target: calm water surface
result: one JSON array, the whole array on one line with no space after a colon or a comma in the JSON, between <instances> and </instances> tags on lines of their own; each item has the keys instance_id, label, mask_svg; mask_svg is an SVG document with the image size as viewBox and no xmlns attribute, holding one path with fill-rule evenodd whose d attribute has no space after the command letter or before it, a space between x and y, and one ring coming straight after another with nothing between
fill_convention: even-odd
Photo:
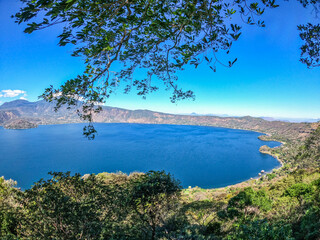
<instances>
[{"instance_id":1,"label":"calm water surface","mask_svg":"<svg viewBox=\"0 0 320 240\"><path fill-rule=\"evenodd\" d=\"M40 126L36 129L20 130L5 130L0 127L0 175L7 179L11 178L17 181L19 187L28 188L41 178L47 178L48 171L68 171L84 174L88 173L111 172L121 171L127 173L135 171L165 170L173 174L175 178L179 179L184 187L193 186L199 186L205 188L220 187L240 182L256 176L262 169L267 171L279 166L279 162L272 157L259 152L259 146L266 145L271 147L280 146L279 142L265 142L258 139L259 133L241 130L198 126L157 125L133 124L96 124L98 135L94 141L89 141L82 136L82 124L69 124L65 125L58 125Z\"/></svg>"}]
</instances>

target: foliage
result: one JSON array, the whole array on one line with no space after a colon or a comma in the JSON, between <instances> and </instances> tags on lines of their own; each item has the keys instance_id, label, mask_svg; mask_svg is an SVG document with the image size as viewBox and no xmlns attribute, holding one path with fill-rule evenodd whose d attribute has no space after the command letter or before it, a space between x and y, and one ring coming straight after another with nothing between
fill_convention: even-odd
<instances>
[{"instance_id":1,"label":"foliage","mask_svg":"<svg viewBox=\"0 0 320 240\"><path fill-rule=\"evenodd\" d=\"M0 239L7 239L164 239L287 239L320 239L320 168L304 168L293 161L294 157L288 160L292 165L285 170L279 170L264 177L264 181L254 180L235 186L218 189L206 190L198 188L181 190L180 183L169 174L162 171L152 171L145 173L135 173L128 175L121 173L114 174L104 173L96 175L70 175L70 173L52 173L52 178L48 180L40 180L29 189L24 192L14 188L14 182L0 178ZM302 162L310 164L318 152L319 128L308 137L303 145L299 147L297 156ZM307 155L305 149L314 149ZM200 193L202 201L198 199Z\"/></svg>"},{"instance_id":2,"label":"foliage","mask_svg":"<svg viewBox=\"0 0 320 240\"><path fill-rule=\"evenodd\" d=\"M177 209L180 185L171 175L163 172L149 172L145 174L121 175L112 175L107 177L103 175L86 175L82 178L78 173L72 176L68 173L51 173L52 178L48 180L40 180L29 189L22 192L14 188L1 178L0 183L1 190L0 207L0 233L1 239L155 239L156 235L166 231L166 224Z\"/></svg>"},{"instance_id":3,"label":"foliage","mask_svg":"<svg viewBox=\"0 0 320 240\"><path fill-rule=\"evenodd\" d=\"M270 181L271 180L275 178L276 176L276 174L275 173L271 173L266 175L268 180Z\"/></svg>"},{"instance_id":4,"label":"foliage","mask_svg":"<svg viewBox=\"0 0 320 240\"><path fill-rule=\"evenodd\" d=\"M112 203L108 197L112 192L92 175L85 180L78 174L70 177L70 173L52 173L52 178L46 181L42 180L38 182L30 189L22 193L19 199L22 207L21 212L21 225L19 232L23 238L30 239L98 239L103 229L104 222L108 217Z\"/></svg>"},{"instance_id":5,"label":"foliage","mask_svg":"<svg viewBox=\"0 0 320 240\"><path fill-rule=\"evenodd\" d=\"M124 174L88 175L83 177L78 174L72 176L68 173L52 173L52 178L48 180L41 180L28 190L20 191L14 188L14 183L0 178L0 239L320 239L320 198L319 149L320 126L298 149L293 141L285 148L291 152L285 167L286 174L271 182L253 184L249 187L231 190L203 201L189 202L181 199L181 186L169 173L152 171L145 174L135 174L128 176ZM278 6L274 0L251 1L237 0L231 1L217 0L213 1L173 0L158 1L134 0L117 0L111 1L91 0L20 0L25 4L15 16L17 23L28 22L25 32L29 33L58 24L64 24L62 32L58 37L60 46L71 44L75 46L73 56L83 57L86 65L84 73L68 81L57 89L51 87L41 96L49 101L57 100L56 110L64 104L76 105L78 99L86 102L78 113L84 120L93 121L92 114L103 109L96 104L102 103L121 85L126 84L124 91L129 92L133 86L138 90L138 94L144 97L149 93L158 89L158 85L153 82L161 80L167 89L173 92L171 101L194 97L193 92L180 89L176 83L178 72L188 65L193 65L196 69L204 60L214 72L217 63L221 63L216 56L217 51L224 51L228 54L234 41L238 40L241 34L241 26L232 23L232 18L239 14L246 24L264 26L264 21L254 19L261 16L267 7L274 8ZM301 62L310 67L319 67L319 24L309 24L297 26L304 44L301 48ZM95 131L94 126L90 125L84 130L88 137L94 137ZM305 6L318 4L317 0L299 0ZM137 80L134 73L138 69L145 74L144 78ZM279 177L274 174L268 174L266 180L271 180ZM227 67L231 67L237 59L228 62ZM296 167L308 170L292 170Z\"/></svg>"},{"instance_id":6,"label":"foliage","mask_svg":"<svg viewBox=\"0 0 320 240\"><path fill-rule=\"evenodd\" d=\"M305 64L309 67L316 67L320 66L320 24L313 24L309 23L305 25L299 25L298 28L300 32L300 36L303 41L304 39L304 44L301 48L301 57L300 61Z\"/></svg>"},{"instance_id":7,"label":"foliage","mask_svg":"<svg viewBox=\"0 0 320 240\"><path fill-rule=\"evenodd\" d=\"M263 219L264 220L256 220L240 226L238 231L232 236L229 238L234 239L241 239L264 240L275 239L280 240L290 240L294 239L292 236L292 230L290 225L285 223L270 224L267 220Z\"/></svg>"},{"instance_id":8,"label":"foliage","mask_svg":"<svg viewBox=\"0 0 320 240\"><path fill-rule=\"evenodd\" d=\"M258 214L259 214L260 210L266 211L271 209L271 201L268 196L266 192L262 190L258 191L253 190L251 187L245 189L239 193L239 194L229 200L228 206L225 213L227 217L232 219L236 217L237 218L241 220L246 220L248 217L251 218ZM220 213L220 216L223 216L223 213Z\"/></svg>"},{"instance_id":9,"label":"foliage","mask_svg":"<svg viewBox=\"0 0 320 240\"><path fill-rule=\"evenodd\" d=\"M286 190L286 194L290 196L291 197L302 198L304 196L308 196L311 192L312 194L312 190L311 188L308 184L304 183L297 183L291 186Z\"/></svg>"},{"instance_id":10,"label":"foliage","mask_svg":"<svg viewBox=\"0 0 320 240\"><path fill-rule=\"evenodd\" d=\"M227 1L223 0L185 0L181 1L175 0L154 1L140 0L115 0L111 1L97 0L21 0L23 6L15 16L16 22L20 24L26 22L25 32L29 33L63 23L63 31L58 37L60 46L71 44L75 46L72 56L84 58L86 68L83 74L65 82L62 86L56 89L52 86L46 90L42 97L49 101L57 100L57 109L65 104L74 105L80 100L85 102L79 114L84 120L92 121L92 114L101 110L97 103L103 103L120 85L124 87L124 93L129 92L133 87L137 89L139 95L144 97L149 93L158 89L158 81L163 82L167 90L172 90L171 102L187 98L194 98L193 91L183 91L176 83L178 78L176 73L184 69L185 65L191 65L197 68L202 62L206 62L212 70L216 72L216 65L220 63L228 67L232 66L238 59L233 59L224 64L216 56L217 51L223 51L228 54L234 41L238 40L241 34L241 26L232 22L233 17L240 18L246 24L264 27L266 25L260 19L266 8L276 8L275 0L250 1L242 0ZM133 74L138 71L144 76L141 80ZM93 135L92 128L88 128L88 134Z\"/></svg>"},{"instance_id":11,"label":"foliage","mask_svg":"<svg viewBox=\"0 0 320 240\"><path fill-rule=\"evenodd\" d=\"M2 179L0 183L1 189L1 209L0 215L1 239L198 239L318 239L320 235L319 229L320 223L320 170L299 170L264 186L253 185L249 188L235 189L230 190L228 195L218 195L204 201L185 202L181 196L180 185L171 175L163 172L149 172L145 174L135 173L128 176L122 173L116 174L102 174L81 176L77 174L72 176L68 173L53 173L51 179L45 181L41 180L29 189L23 192L15 189L11 183ZM8 208L2 208L6 203Z\"/></svg>"},{"instance_id":12,"label":"foliage","mask_svg":"<svg viewBox=\"0 0 320 240\"><path fill-rule=\"evenodd\" d=\"M15 194L15 189L13 188L15 184L13 181L6 181L2 176L0 179L0 238L8 240L15 239L16 232L17 226L17 218L13 209L13 207L15 203L13 199L13 195Z\"/></svg>"},{"instance_id":13,"label":"foliage","mask_svg":"<svg viewBox=\"0 0 320 240\"><path fill-rule=\"evenodd\" d=\"M298 153L294 156L293 160L293 164L297 166L299 168L316 168L320 167L320 125L317 129L310 134L303 145L298 149Z\"/></svg>"},{"instance_id":14,"label":"foliage","mask_svg":"<svg viewBox=\"0 0 320 240\"><path fill-rule=\"evenodd\" d=\"M84 120L89 121L89 125L84 129L84 135L92 140L96 132L92 124L94 114L102 110L101 106L120 85L126 94L133 88L137 89L137 94L145 98L148 93L155 91L159 88L159 82L163 82L166 89L172 91L171 102L189 98L194 99L194 93L190 90L185 91L177 85L177 73L189 65L197 67L204 62L215 72L218 63L228 67L232 67L238 58L231 59L226 63L221 62L215 54L222 51L229 55L232 44L239 39L241 32L240 19L246 24L264 27L265 23L260 19L267 8L274 8L278 7L275 0L182 0L166 0L160 1L150 0L115 0L111 1L99 0L20 0L24 6L13 16L18 24L27 23L24 32L29 33L59 24L63 26L59 36L59 46L74 45L72 56L83 58L86 66L84 72L76 77L67 81L57 89L52 86L48 87L41 97L50 102L56 100L56 111L63 105L77 105L79 100L83 102L82 109L78 111L78 115ZM310 67L319 67L319 25L309 24L297 26L304 44L301 48L301 57L300 61ZM318 0L300 0L303 6L311 5L318 10ZM134 72L138 72L142 78L136 76Z\"/></svg>"},{"instance_id":15,"label":"foliage","mask_svg":"<svg viewBox=\"0 0 320 240\"><path fill-rule=\"evenodd\" d=\"M130 193L130 204L139 217L142 222L146 224L146 228L145 232L149 232L152 234L149 236L145 236L146 239L155 239L157 231L157 228L162 228L166 224L166 220L170 218L173 213L178 210L179 206L179 201L178 203L179 196L179 192L181 188L179 184L170 174L166 174L162 171L163 172L157 172L151 171L132 182Z\"/></svg>"}]
</instances>

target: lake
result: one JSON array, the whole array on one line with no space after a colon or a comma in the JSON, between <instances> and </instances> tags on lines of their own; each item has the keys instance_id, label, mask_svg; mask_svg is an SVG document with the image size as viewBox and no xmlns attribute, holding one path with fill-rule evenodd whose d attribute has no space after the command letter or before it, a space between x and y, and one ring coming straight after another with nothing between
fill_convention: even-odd
<instances>
[{"instance_id":1,"label":"lake","mask_svg":"<svg viewBox=\"0 0 320 240\"><path fill-rule=\"evenodd\" d=\"M259 152L260 146L265 145L271 147L280 146L280 142L266 142L258 139L259 133L250 131L201 126L163 125L133 124L95 124L98 134L95 140L90 141L82 136L83 124L67 124L40 126L36 129L18 130L6 130L0 127L0 176L17 181L19 187L26 189L41 178L48 178L48 171L69 171L82 174L120 171L126 173L136 171L145 172L151 170L164 170L173 174L175 178L179 179L184 187L195 186L206 188L221 187L240 182L256 176L262 170L269 171L281 164L271 156Z\"/></svg>"}]
</instances>

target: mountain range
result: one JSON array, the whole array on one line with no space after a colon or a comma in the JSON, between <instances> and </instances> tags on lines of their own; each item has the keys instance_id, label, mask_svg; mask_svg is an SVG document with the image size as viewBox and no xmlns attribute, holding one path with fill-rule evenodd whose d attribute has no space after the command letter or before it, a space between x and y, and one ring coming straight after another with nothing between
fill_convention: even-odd
<instances>
[{"instance_id":1,"label":"mountain range","mask_svg":"<svg viewBox=\"0 0 320 240\"><path fill-rule=\"evenodd\" d=\"M303 139L319 125L319 123L311 123L305 122L299 123L295 123L279 121L269 121L262 118L250 117L251 116L239 117L200 116L194 115L182 115L170 114L145 110L130 110L114 107L104 106L103 111L94 116L94 122L105 123L133 123L156 124L198 125L221 127L258 131L269 134L262 137L267 141L272 134L272 139L287 141L294 139ZM35 102L31 102L24 100L14 100L14 101L3 103L0 107L0 126L4 126L9 123L18 119L22 119L38 125L77 123L81 123L82 121L77 114L76 111L80 106L70 109L64 106L56 112L54 111L55 103L49 103L43 100Z\"/></svg>"}]
</instances>

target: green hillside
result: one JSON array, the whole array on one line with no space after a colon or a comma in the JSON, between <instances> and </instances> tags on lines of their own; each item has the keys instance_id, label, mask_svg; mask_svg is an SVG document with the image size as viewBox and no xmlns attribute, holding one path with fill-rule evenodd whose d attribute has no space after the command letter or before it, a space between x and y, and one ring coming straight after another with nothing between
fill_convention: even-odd
<instances>
[{"instance_id":1,"label":"green hillside","mask_svg":"<svg viewBox=\"0 0 320 240\"><path fill-rule=\"evenodd\" d=\"M282 159L285 163L284 167L267 174L257 179L253 179L236 185L218 189L208 189L194 188L182 189L179 183L169 174L162 172L134 173L128 176L121 173L114 174L108 173L81 176L77 175L72 176L68 173L52 173L52 179L45 181L41 180L28 190L24 191L14 188L14 181L0 180L0 209L1 239L189 239L314 239L320 239L320 171L319 166L320 126L297 148L298 143L290 144L285 144L287 155L279 148L272 150L275 155L279 151Z\"/></svg>"}]
</instances>

